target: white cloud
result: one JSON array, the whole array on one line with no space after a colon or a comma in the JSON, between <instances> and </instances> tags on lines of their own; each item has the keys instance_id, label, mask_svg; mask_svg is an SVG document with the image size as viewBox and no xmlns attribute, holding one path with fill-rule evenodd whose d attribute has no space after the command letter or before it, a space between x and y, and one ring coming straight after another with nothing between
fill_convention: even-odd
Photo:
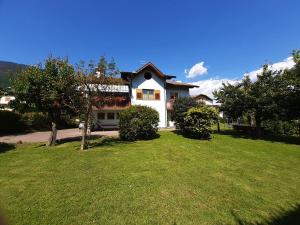
<instances>
[{"instance_id":1,"label":"white cloud","mask_svg":"<svg viewBox=\"0 0 300 225\"><path fill-rule=\"evenodd\" d=\"M284 60L283 61L272 64L269 65L269 68L274 71L278 71L286 69L288 69L292 68L295 64L293 60L293 57L289 57ZM263 70L263 68L260 68L260 69L252 71L248 73L245 73L244 76L246 76L248 75L251 80L256 80L258 74L261 74Z\"/></svg>"},{"instance_id":2,"label":"white cloud","mask_svg":"<svg viewBox=\"0 0 300 225\"><path fill-rule=\"evenodd\" d=\"M193 78L197 76L201 76L202 75L207 74L208 69L204 66L204 62L202 62L204 61L200 62L196 64L190 69L185 69L185 73L187 78Z\"/></svg>"},{"instance_id":3,"label":"white cloud","mask_svg":"<svg viewBox=\"0 0 300 225\"><path fill-rule=\"evenodd\" d=\"M225 79L212 79L211 77L211 79L194 82L190 83L199 86L199 88L194 88L190 89L190 95L195 96L195 95L204 94L210 97L211 98L213 98L213 96L212 92L215 90L219 89L222 85L222 83L228 83L233 84L241 80Z\"/></svg>"},{"instance_id":4,"label":"white cloud","mask_svg":"<svg viewBox=\"0 0 300 225\"><path fill-rule=\"evenodd\" d=\"M213 98L212 92L222 87L222 83L228 83L233 84L241 81L241 79L230 79L226 78L222 79L214 78L210 78L212 79L198 81L190 83L199 86L199 88L194 88L190 89L190 94L192 95L205 94L210 97ZM284 60L283 61L272 64L269 65L271 70L277 71L292 68L295 64L292 57L289 57ZM244 76L248 75L252 81L256 80L258 74L262 73L262 68L260 68L260 69L252 71L253 72L246 73L242 76ZM188 75L190 75L191 70L197 65L193 66ZM207 73L207 68L206 71Z\"/></svg>"}]
</instances>

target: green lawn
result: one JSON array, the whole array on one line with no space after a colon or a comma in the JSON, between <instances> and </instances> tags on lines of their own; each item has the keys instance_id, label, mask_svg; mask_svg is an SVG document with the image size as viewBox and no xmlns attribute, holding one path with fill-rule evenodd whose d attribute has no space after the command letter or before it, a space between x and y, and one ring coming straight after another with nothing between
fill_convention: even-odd
<instances>
[{"instance_id":1,"label":"green lawn","mask_svg":"<svg viewBox=\"0 0 300 225\"><path fill-rule=\"evenodd\" d=\"M128 143L108 141L84 152L78 150L80 142L68 142L49 149L40 145L19 145L14 149L0 153L0 207L10 219L12 224L52 224L134 224L138 225L147 224L245 224L266 221L272 222L283 217L299 216L291 219L295 222L299 218L300 190L300 146L295 144L238 138L228 135L215 134L212 141L205 141L188 139L171 132L161 132L158 139Z\"/></svg>"}]
</instances>

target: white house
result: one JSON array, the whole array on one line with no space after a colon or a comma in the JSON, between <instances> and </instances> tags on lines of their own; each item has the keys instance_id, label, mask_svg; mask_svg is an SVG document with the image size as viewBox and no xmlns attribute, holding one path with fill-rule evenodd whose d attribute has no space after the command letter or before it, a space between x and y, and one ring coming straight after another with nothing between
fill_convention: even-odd
<instances>
[{"instance_id":1,"label":"white house","mask_svg":"<svg viewBox=\"0 0 300 225\"><path fill-rule=\"evenodd\" d=\"M159 119L160 117L159 127L165 127L174 126L170 118L170 114L175 98L180 97L189 96L189 88L199 87L194 85L178 82L171 79L176 77L175 76L164 74L156 67L151 63L147 63L136 71L134 72L121 72L121 78L123 82L119 87L115 89L117 96L110 99L109 103L100 108L94 108L95 126L101 128L114 128L118 126L119 119L118 117L120 111L125 109L131 105L143 105L151 107L159 112Z\"/></svg>"},{"instance_id":2,"label":"white house","mask_svg":"<svg viewBox=\"0 0 300 225\"><path fill-rule=\"evenodd\" d=\"M14 100L15 100L15 97L13 96L7 96L9 95L0 97L0 109L11 110L13 110L9 107L9 103Z\"/></svg>"},{"instance_id":3,"label":"white house","mask_svg":"<svg viewBox=\"0 0 300 225\"><path fill-rule=\"evenodd\" d=\"M197 102L200 103L205 103L203 104L208 105L212 106L213 104L213 99L212 99L206 95L204 94L200 94L194 97Z\"/></svg>"}]
</instances>

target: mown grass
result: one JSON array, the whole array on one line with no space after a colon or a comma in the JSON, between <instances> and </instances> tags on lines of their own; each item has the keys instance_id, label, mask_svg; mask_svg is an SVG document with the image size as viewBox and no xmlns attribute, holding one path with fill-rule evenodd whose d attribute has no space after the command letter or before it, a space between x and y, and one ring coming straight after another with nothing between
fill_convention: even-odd
<instances>
[{"instance_id":1,"label":"mown grass","mask_svg":"<svg viewBox=\"0 0 300 225\"><path fill-rule=\"evenodd\" d=\"M7 148L7 151L0 151L0 206L12 224L123 224L238 224L259 223L267 220L269 225L278 218L289 215L290 210L299 217L300 191L300 146L295 144L240 138L229 135L215 134L212 142L185 138L172 132L160 132L160 138L152 140L129 143L111 140L103 142L94 141L93 148L84 152L78 150L79 142L64 143L52 148L47 148L38 144L30 145L19 145L14 149ZM295 217L292 221L299 219Z\"/></svg>"}]
</instances>

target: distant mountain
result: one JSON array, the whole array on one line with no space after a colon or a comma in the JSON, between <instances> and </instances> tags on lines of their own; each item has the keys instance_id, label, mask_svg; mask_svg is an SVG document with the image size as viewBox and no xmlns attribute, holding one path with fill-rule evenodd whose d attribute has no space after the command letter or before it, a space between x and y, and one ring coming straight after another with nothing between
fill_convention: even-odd
<instances>
[{"instance_id":1,"label":"distant mountain","mask_svg":"<svg viewBox=\"0 0 300 225\"><path fill-rule=\"evenodd\" d=\"M19 64L11 62L4 61L0 61L0 87L8 87L10 84L10 80L19 69L22 69L26 67L27 66L23 64Z\"/></svg>"}]
</instances>

